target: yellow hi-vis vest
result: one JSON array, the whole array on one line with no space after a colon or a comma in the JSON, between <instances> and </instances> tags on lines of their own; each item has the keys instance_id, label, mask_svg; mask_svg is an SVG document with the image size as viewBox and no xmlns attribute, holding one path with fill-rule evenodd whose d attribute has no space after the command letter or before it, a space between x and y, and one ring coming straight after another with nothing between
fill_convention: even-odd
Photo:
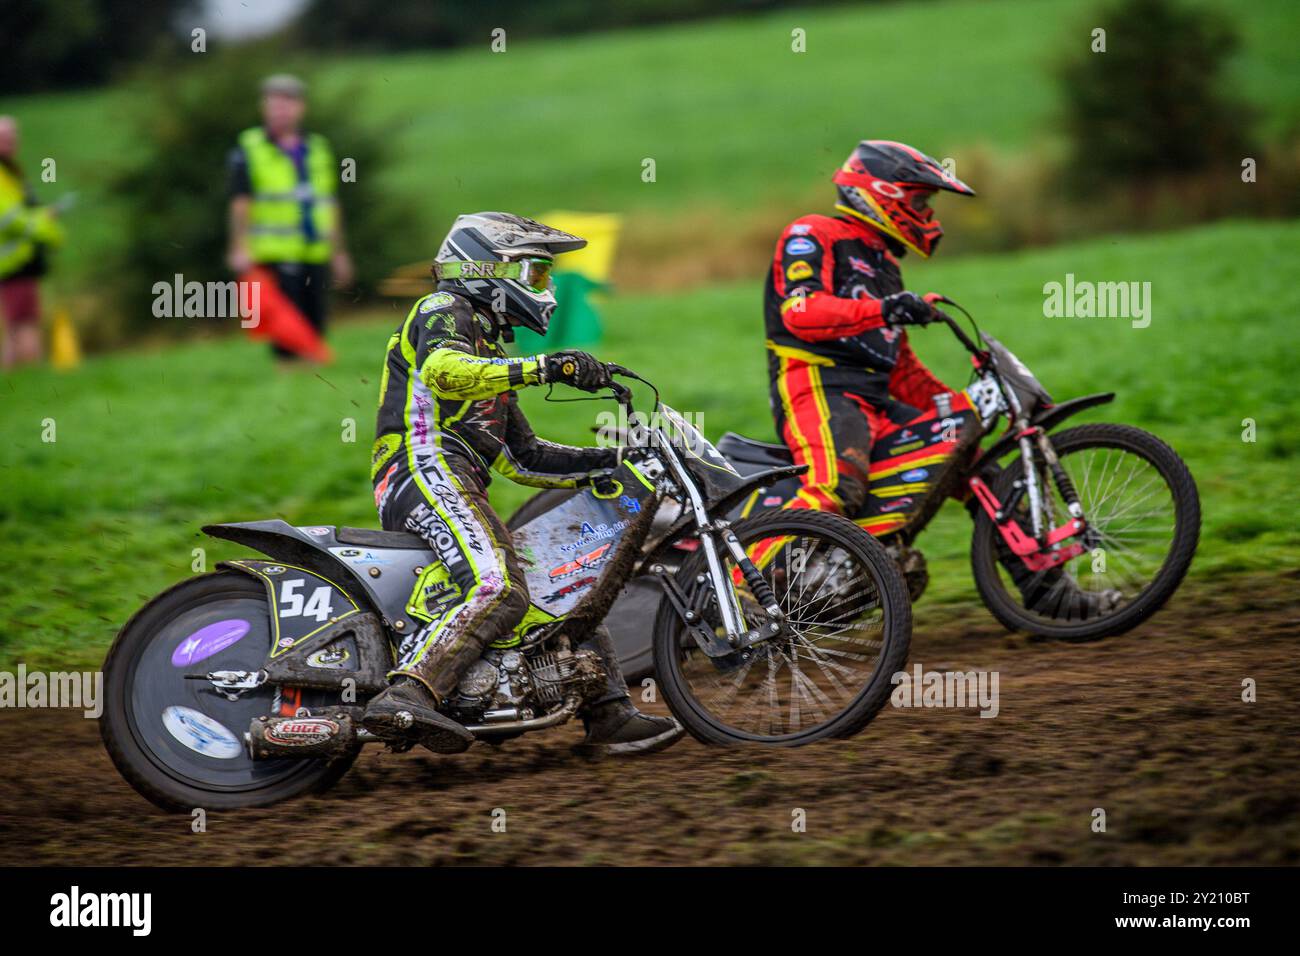
<instances>
[{"instance_id":1,"label":"yellow hi-vis vest","mask_svg":"<svg viewBox=\"0 0 1300 956\"><path fill-rule=\"evenodd\" d=\"M258 263L287 262L320 264L328 261L332 247L331 240L337 224L336 183L338 174L329 144L321 135L309 134L305 137L308 181L300 183L294 161L269 138L260 126L241 132L238 142L246 158L252 190L249 229L250 256ZM303 202L310 203L309 213L316 235L310 239L303 227Z\"/></svg>"},{"instance_id":2,"label":"yellow hi-vis vest","mask_svg":"<svg viewBox=\"0 0 1300 956\"><path fill-rule=\"evenodd\" d=\"M22 180L0 162L0 280L11 276L27 265L36 254L38 243L53 247L61 244L63 237L61 228L49 209L26 205L26 194Z\"/></svg>"}]
</instances>

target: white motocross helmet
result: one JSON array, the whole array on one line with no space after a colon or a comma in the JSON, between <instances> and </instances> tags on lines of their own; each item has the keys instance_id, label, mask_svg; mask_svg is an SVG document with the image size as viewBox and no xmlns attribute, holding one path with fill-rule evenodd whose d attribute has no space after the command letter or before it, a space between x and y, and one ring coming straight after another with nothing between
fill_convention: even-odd
<instances>
[{"instance_id":1,"label":"white motocross helmet","mask_svg":"<svg viewBox=\"0 0 1300 956\"><path fill-rule=\"evenodd\" d=\"M502 212L481 212L459 216L441 245L432 272L440 290L458 292L496 314L503 315L512 323L545 334L556 303L551 275L555 255L585 247L586 240L527 218Z\"/></svg>"}]
</instances>

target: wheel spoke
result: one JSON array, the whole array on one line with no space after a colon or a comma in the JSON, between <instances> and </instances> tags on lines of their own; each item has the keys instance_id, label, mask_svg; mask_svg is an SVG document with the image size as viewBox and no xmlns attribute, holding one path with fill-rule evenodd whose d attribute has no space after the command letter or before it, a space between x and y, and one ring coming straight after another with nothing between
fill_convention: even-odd
<instances>
[{"instance_id":1,"label":"wheel spoke","mask_svg":"<svg viewBox=\"0 0 1300 956\"><path fill-rule=\"evenodd\" d=\"M885 627L891 620L877 583L879 572L871 566L864 548L854 548L823 532L774 530L772 521L757 539L741 538L746 549L763 540L780 538L780 552L761 569L782 611L780 634L720 658L710 658L691 640L684 641L678 665L680 675L697 707L707 712L709 720L738 733L762 739L806 733L835 720L865 695L886 649ZM753 593L738 591L746 624L764 634L768 619L766 609L758 606ZM724 635L714 606L709 620L716 633ZM735 570L729 556L723 555L724 569L729 575ZM737 523L737 533L741 535L745 523Z\"/></svg>"},{"instance_id":2,"label":"wheel spoke","mask_svg":"<svg viewBox=\"0 0 1300 956\"><path fill-rule=\"evenodd\" d=\"M1149 588L1169 557L1177 529L1177 503L1167 479L1153 460L1123 444L1095 444L1060 453L1063 466L1071 476L1084 516L1105 557L1096 570L1097 560L1088 550L1055 569L1037 573L1020 591L1004 569L997 572L1010 596L1034 615L1057 624L1096 619L1096 615L1124 607ZM1047 513L1067 516L1067 507L1054 480L1043 504Z\"/></svg>"}]
</instances>

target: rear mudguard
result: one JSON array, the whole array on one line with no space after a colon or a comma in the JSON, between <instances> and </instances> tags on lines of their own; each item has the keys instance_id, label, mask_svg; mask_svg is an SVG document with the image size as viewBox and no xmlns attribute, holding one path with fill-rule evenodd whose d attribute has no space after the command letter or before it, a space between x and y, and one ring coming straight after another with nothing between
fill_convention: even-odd
<instances>
[{"instance_id":1,"label":"rear mudguard","mask_svg":"<svg viewBox=\"0 0 1300 956\"><path fill-rule=\"evenodd\" d=\"M1040 410L1030 421L1033 425L1045 431L1050 431L1067 419L1089 408L1109 403L1115 399L1115 393L1099 393L1062 402ZM1009 430L981 455L981 462L990 465L994 464L1011 451L1015 450L1018 444L1017 436Z\"/></svg>"},{"instance_id":2,"label":"rear mudguard","mask_svg":"<svg viewBox=\"0 0 1300 956\"><path fill-rule=\"evenodd\" d=\"M409 615L407 606L417 579L417 571L437 559L422 539L413 534L324 526L295 527L279 519L263 521L208 525L202 529L207 535L233 541L254 549L282 563L327 580L341 591L360 609L376 613L385 625L400 637L414 633L420 624Z\"/></svg>"},{"instance_id":3,"label":"rear mudguard","mask_svg":"<svg viewBox=\"0 0 1300 956\"><path fill-rule=\"evenodd\" d=\"M374 693L386 685L385 675L392 669L392 654L387 634L377 614L359 605L336 581L296 565L253 559L240 559L219 563L218 568L238 571L261 580L266 587L272 637L271 649L264 669L270 683L304 688L343 689L351 679L357 692Z\"/></svg>"}]
</instances>

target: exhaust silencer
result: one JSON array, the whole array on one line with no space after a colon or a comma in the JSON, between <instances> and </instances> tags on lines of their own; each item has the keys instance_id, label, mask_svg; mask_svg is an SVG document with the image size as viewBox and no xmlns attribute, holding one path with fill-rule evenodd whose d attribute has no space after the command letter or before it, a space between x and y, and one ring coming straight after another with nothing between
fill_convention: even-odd
<instances>
[{"instance_id":1,"label":"exhaust silencer","mask_svg":"<svg viewBox=\"0 0 1300 956\"><path fill-rule=\"evenodd\" d=\"M274 758L316 758L342 756L357 748L357 731L355 722L349 714L340 713L327 716L257 717L251 723L246 739L250 756L255 760Z\"/></svg>"}]
</instances>

